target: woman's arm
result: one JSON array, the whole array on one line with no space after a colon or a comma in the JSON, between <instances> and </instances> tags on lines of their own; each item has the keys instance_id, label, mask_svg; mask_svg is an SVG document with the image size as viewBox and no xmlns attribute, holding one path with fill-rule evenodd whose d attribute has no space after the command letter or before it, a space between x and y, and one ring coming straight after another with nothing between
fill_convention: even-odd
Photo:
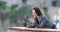
<instances>
[{"instance_id":1,"label":"woman's arm","mask_svg":"<svg viewBox=\"0 0 60 32\"><path fill-rule=\"evenodd\" d=\"M39 28L43 28L45 24L48 20L46 17L41 17L41 22L38 27Z\"/></svg>"},{"instance_id":2,"label":"woman's arm","mask_svg":"<svg viewBox=\"0 0 60 32\"><path fill-rule=\"evenodd\" d=\"M29 28L35 28L36 27L35 23L31 24L33 23L30 23L26 26Z\"/></svg>"},{"instance_id":3,"label":"woman's arm","mask_svg":"<svg viewBox=\"0 0 60 32\"><path fill-rule=\"evenodd\" d=\"M33 18L29 18L28 21L30 22L27 23L27 27L31 28L35 28L36 26L35 22Z\"/></svg>"}]
</instances>

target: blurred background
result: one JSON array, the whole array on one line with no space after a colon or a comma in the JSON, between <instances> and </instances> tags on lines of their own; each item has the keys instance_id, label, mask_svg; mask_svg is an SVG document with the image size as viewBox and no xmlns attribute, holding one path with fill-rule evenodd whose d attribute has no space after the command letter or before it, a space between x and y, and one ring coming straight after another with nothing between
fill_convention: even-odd
<instances>
[{"instance_id":1,"label":"blurred background","mask_svg":"<svg viewBox=\"0 0 60 32\"><path fill-rule=\"evenodd\" d=\"M25 16L29 15L27 16L32 17L33 17L32 14L32 12L31 11L33 7L39 7L44 15L50 20L48 21L51 21L56 24L58 29L60 29L60 0L0 0L0 32L10 32L10 31L6 29L6 28L10 26L13 27L22 27L24 25L22 23L27 22L26 18L25 20Z\"/></svg>"}]
</instances>

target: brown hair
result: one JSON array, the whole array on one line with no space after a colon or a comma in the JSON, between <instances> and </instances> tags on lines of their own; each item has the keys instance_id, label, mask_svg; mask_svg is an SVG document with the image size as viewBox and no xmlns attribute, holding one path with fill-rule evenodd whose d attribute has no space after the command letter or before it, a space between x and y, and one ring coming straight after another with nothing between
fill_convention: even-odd
<instances>
[{"instance_id":1,"label":"brown hair","mask_svg":"<svg viewBox=\"0 0 60 32\"><path fill-rule=\"evenodd\" d=\"M35 9L36 14L39 16L43 15L42 14L41 10L37 7L33 8L34 11Z\"/></svg>"}]
</instances>

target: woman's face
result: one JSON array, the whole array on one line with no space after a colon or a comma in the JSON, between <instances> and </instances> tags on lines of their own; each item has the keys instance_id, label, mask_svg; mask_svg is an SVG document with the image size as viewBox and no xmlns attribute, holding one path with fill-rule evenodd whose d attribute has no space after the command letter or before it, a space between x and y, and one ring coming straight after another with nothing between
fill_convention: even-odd
<instances>
[{"instance_id":1,"label":"woman's face","mask_svg":"<svg viewBox=\"0 0 60 32\"><path fill-rule=\"evenodd\" d=\"M32 10L32 13L35 18L37 15L35 11L36 10Z\"/></svg>"}]
</instances>

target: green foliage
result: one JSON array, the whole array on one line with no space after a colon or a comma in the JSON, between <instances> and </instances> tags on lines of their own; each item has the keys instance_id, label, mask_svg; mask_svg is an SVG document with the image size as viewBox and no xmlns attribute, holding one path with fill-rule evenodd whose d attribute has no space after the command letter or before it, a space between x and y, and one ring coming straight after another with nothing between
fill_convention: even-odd
<instances>
[{"instance_id":1,"label":"green foliage","mask_svg":"<svg viewBox=\"0 0 60 32\"><path fill-rule=\"evenodd\" d=\"M12 14L18 13L18 7L17 9L18 5L16 4L12 4L10 8L12 10L10 12L14 13Z\"/></svg>"},{"instance_id":2,"label":"green foliage","mask_svg":"<svg viewBox=\"0 0 60 32\"><path fill-rule=\"evenodd\" d=\"M0 1L0 6L3 6L7 3L5 1Z\"/></svg>"},{"instance_id":3,"label":"green foliage","mask_svg":"<svg viewBox=\"0 0 60 32\"><path fill-rule=\"evenodd\" d=\"M4 1L0 1L0 12L3 13L5 12L6 4L6 2Z\"/></svg>"},{"instance_id":4,"label":"green foliage","mask_svg":"<svg viewBox=\"0 0 60 32\"><path fill-rule=\"evenodd\" d=\"M9 13L11 11L10 7L6 7L5 11L3 12L5 13Z\"/></svg>"},{"instance_id":5,"label":"green foliage","mask_svg":"<svg viewBox=\"0 0 60 32\"><path fill-rule=\"evenodd\" d=\"M30 15L31 14L31 10L29 5L28 4L24 4L26 5L22 5L19 9L19 12L20 16Z\"/></svg>"}]
</instances>

